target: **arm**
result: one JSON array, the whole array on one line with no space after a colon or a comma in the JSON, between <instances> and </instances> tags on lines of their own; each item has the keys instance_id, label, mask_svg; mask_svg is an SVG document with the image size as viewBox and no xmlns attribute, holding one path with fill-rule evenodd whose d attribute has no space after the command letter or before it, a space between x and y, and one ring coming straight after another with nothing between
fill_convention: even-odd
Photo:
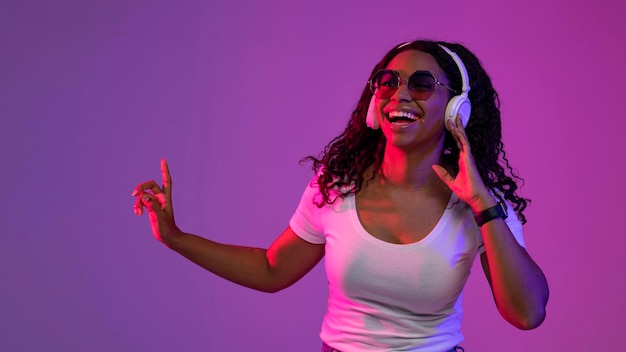
<instances>
[{"instance_id":1,"label":"arm","mask_svg":"<svg viewBox=\"0 0 626 352\"><path fill-rule=\"evenodd\" d=\"M497 219L489 222L482 226L481 230L486 250L481 256L481 264L491 288L498 309L503 317L512 324L521 329L532 329L537 327L544 321L546 314L545 309L549 295L547 281L541 270L532 259L524 248L519 245L502 219Z\"/></svg>"},{"instance_id":2,"label":"arm","mask_svg":"<svg viewBox=\"0 0 626 352\"><path fill-rule=\"evenodd\" d=\"M153 181L140 184L132 194L137 197L135 208L136 215L141 215L146 207L154 236L167 246L203 268L225 279L247 287L266 292L276 292L293 284L313 268L324 255L324 245L309 243L297 236L289 226L268 249L255 248L221 244L195 235L182 232L175 224L171 199L171 179L167 163L163 159L161 166L163 181L162 189Z\"/></svg>"},{"instance_id":3,"label":"arm","mask_svg":"<svg viewBox=\"0 0 626 352\"><path fill-rule=\"evenodd\" d=\"M519 245L503 219L494 219L481 226L481 232L486 251L480 258L487 278L491 287L495 302L502 316L513 325L521 329L532 329L538 327L546 317L545 309L549 295L547 281L542 272L523 247ZM456 140L460 150L459 163L459 172L455 179L442 167L437 164L432 167L443 182L477 213L495 205L496 201L482 181L477 170L464 129L457 118L457 122L448 124L450 130Z\"/></svg>"},{"instance_id":4,"label":"arm","mask_svg":"<svg viewBox=\"0 0 626 352\"><path fill-rule=\"evenodd\" d=\"M500 313L508 322L521 329L532 329L538 327L544 320L546 315L545 310L549 294L546 278L539 267L532 259L524 248L518 243L504 219L498 218L481 225L481 233L485 247L485 251L481 256L481 263L486 277L490 285L496 305ZM496 201L487 190L471 205L472 209L476 213L496 205Z\"/></svg>"},{"instance_id":5,"label":"arm","mask_svg":"<svg viewBox=\"0 0 626 352\"><path fill-rule=\"evenodd\" d=\"M324 244L312 244L300 238L288 227L275 241L268 249L255 248L221 244L192 234L182 233L166 243L167 246L203 268L225 279L243 286L266 292L275 292L290 286L306 274L320 261L324 254Z\"/></svg>"}]
</instances>

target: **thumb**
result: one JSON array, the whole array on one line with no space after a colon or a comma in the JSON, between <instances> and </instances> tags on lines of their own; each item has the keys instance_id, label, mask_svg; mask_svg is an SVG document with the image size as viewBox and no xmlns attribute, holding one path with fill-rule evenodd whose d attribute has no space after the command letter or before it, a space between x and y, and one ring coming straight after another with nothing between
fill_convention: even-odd
<instances>
[{"instance_id":1,"label":"thumb","mask_svg":"<svg viewBox=\"0 0 626 352\"><path fill-rule=\"evenodd\" d=\"M432 165L432 169L443 182L449 187L451 187L452 182L453 184L454 179L449 173L446 169L439 165Z\"/></svg>"}]
</instances>

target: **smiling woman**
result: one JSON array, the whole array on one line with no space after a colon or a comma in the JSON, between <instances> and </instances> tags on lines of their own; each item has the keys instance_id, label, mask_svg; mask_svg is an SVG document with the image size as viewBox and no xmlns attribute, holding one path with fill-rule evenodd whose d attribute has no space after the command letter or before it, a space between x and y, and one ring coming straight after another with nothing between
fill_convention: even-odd
<instances>
[{"instance_id":1,"label":"smiling woman","mask_svg":"<svg viewBox=\"0 0 626 352\"><path fill-rule=\"evenodd\" d=\"M150 181L138 185L132 193L136 196L135 211L139 216L147 209L154 236L169 247L211 272L240 285L267 292L275 292L292 285L312 269L324 256L329 288L328 306L321 331L322 351L348 351L357 350L450 351L461 350L461 294L476 255L480 257L497 306L503 317L517 328L531 329L540 325L545 317L548 289L544 275L525 250L522 231L527 200L517 195L517 179L504 155L497 95L477 58L462 45L429 41L415 41L393 47L374 68L344 132L331 141L319 157L307 156L317 174L306 189L286 229L268 249L226 245L184 232L177 227L173 217L171 179L166 161L161 164L163 185Z\"/></svg>"}]
</instances>

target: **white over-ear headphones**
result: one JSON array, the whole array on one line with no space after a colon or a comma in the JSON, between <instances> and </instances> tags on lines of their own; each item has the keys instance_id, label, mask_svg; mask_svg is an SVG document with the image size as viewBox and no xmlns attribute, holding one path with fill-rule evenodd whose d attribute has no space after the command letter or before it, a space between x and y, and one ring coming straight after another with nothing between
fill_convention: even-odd
<instances>
[{"instance_id":1,"label":"white over-ear headphones","mask_svg":"<svg viewBox=\"0 0 626 352\"><path fill-rule=\"evenodd\" d=\"M469 78L466 68L459 56L457 54L441 44L437 44L452 57L458 68L461 76L462 84L462 92L459 94L451 98L446 107L444 119L447 129L447 121L450 120L455 121L457 114L461 114L461 120L463 127L466 127L469 121L471 110L471 104L468 97L468 92L470 91ZM374 130L379 128L378 114L375 107L375 96L372 96L368 109L366 117L366 125ZM411 43L410 42L399 45L398 49Z\"/></svg>"},{"instance_id":2,"label":"white over-ear headphones","mask_svg":"<svg viewBox=\"0 0 626 352\"><path fill-rule=\"evenodd\" d=\"M464 64L457 54L441 44L438 45L451 56L455 62L460 72L462 81L462 93L451 98L446 107L445 116L446 127L448 119L449 120L455 121L457 114L461 114L461 120L463 127L466 127L469 121L471 110L471 104L468 97L468 93L470 90L469 79L467 71Z\"/></svg>"},{"instance_id":3,"label":"white over-ear headphones","mask_svg":"<svg viewBox=\"0 0 626 352\"><path fill-rule=\"evenodd\" d=\"M376 110L375 103L375 97L373 94L369 104L367 113L366 118L366 125L370 128L374 130L376 130L380 128L379 122L378 119L378 114Z\"/></svg>"}]
</instances>

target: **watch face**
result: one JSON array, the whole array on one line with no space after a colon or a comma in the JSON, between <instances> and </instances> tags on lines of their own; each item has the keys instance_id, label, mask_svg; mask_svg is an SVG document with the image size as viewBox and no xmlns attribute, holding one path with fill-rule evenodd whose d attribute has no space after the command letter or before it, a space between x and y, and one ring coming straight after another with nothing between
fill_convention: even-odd
<instances>
[{"instance_id":1,"label":"watch face","mask_svg":"<svg viewBox=\"0 0 626 352\"><path fill-rule=\"evenodd\" d=\"M479 213L474 216L476 222L479 227L486 223L494 219L499 218L506 219L508 215L506 209L502 203L498 202L496 205L483 211Z\"/></svg>"}]
</instances>

